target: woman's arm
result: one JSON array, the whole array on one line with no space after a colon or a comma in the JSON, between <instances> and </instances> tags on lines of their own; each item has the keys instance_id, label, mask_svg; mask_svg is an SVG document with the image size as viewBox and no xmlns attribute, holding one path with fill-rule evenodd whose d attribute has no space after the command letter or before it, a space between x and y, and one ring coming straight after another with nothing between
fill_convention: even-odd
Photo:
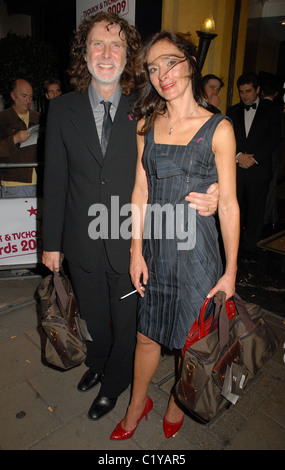
<instances>
[{"instance_id":1,"label":"woman's arm","mask_svg":"<svg viewBox=\"0 0 285 470\"><path fill-rule=\"evenodd\" d=\"M239 208L236 193L236 162L235 158L236 148L236 144L232 126L228 121L224 120L219 125L214 133L213 142L213 151L215 155L220 193L218 212L225 252L226 260L225 272L216 285L209 293L210 298L218 291L225 291L227 300L235 293L235 287L237 267L237 260L240 232L240 223Z\"/></svg>"},{"instance_id":2,"label":"woman's arm","mask_svg":"<svg viewBox=\"0 0 285 470\"><path fill-rule=\"evenodd\" d=\"M148 270L142 254L143 234L143 227L146 204L148 200L148 185L146 173L142 163L142 157L144 149L144 137L137 135L137 151L138 153L135 182L132 197L132 236L130 254L131 252L130 271L131 279L134 286L138 291L141 296L144 296L143 287L147 282L148 278ZM142 125L141 120L138 124L138 129Z\"/></svg>"}]
</instances>

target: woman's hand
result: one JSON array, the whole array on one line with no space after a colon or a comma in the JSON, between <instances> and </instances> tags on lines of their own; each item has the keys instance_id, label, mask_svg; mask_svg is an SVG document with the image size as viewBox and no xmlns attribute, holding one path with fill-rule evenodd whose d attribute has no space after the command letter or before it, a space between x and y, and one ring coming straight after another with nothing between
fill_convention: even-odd
<instances>
[{"instance_id":1,"label":"woman's hand","mask_svg":"<svg viewBox=\"0 0 285 470\"><path fill-rule=\"evenodd\" d=\"M214 296L217 292L221 291L225 292L226 296L226 300L227 300L233 296L235 292L235 281L236 277L228 275L225 273L219 280L217 284L210 291L207 297L208 298L210 298Z\"/></svg>"},{"instance_id":2,"label":"woman's hand","mask_svg":"<svg viewBox=\"0 0 285 470\"><path fill-rule=\"evenodd\" d=\"M144 293L145 287L143 287L147 284L148 278L148 269L144 259L141 253L137 253L135 254L131 254L130 268L130 272L131 280L134 286L137 290L141 297L144 297Z\"/></svg>"}]
</instances>

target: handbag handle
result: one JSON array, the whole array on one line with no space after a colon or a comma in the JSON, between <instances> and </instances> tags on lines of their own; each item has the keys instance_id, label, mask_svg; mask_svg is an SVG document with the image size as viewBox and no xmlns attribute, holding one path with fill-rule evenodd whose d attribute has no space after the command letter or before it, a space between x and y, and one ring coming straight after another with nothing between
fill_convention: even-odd
<instances>
[{"instance_id":1,"label":"handbag handle","mask_svg":"<svg viewBox=\"0 0 285 470\"><path fill-rule=\"evenodd\" d=\"M213 300L215 304L215 310L210 330L210 334L214 329L218 321L219 323L219 335L220 349L223 350L229 343L229 321L226 308L227 304L226 295L224 291L219 291L214 295ZM245 326L247 332L255 326L242 300L236 292L232 297L235 304L236 310ZM205 336L205 330L204 317L207 306L211 298L206 298L200 312L199 325L199 337L202 338Z\"/></svg>"},{"instance_id":2,"label":"handbag handle","mask_svg":"<svg viewBox=\"0 0 285 470\"><path fill-rule=\"evenodd\" d=\"M205 336L205 332L204 317L206 309L208 304L211 299L212 298L206 298L206 299L200 311L199 324L199 337L201 338ZM216 314L216 309L215 312Z\"/></svg>"},{"instance_id":3,"label":"handbag handle","mask_svg":"<svg viewBox=\"0 0 285 470\"><path fill-rule=\"evenodd\" d=\"M67 317L67 311L69 303L70 298L65 289L63 284L61 280L61 277L65 277L65 274L63 269L61 265L60 270L60 272L53 271L53 276L54 288L51 297L51 302L55 301L55 298L56 294L57 294L64 311Z\"/></svg>"},{"instance_id":4,"label":"handbag handle","mask_svg":"<svg viewBox=\"0 0 285 470\"><path fill-rule=\"evenodd\" d=\"M210 331L211 332L214 330L219 318L220 308L221 310L221 305L223 301L223 294L226 295L221 291L219 292L218 292L214 295L213 300L215 304L215 309L212 322L211 324ZM199 337L201 338L205 336L205 322L204 318L206 309L208 305L208 304L212 298L206 298L202 307L200 311L199 324ZM225 302L225 306L227 307L228 301L227 299Z\"/></svg>"},{"instance_id":5,"label":"handbag handle","mask_svg":"<svg viewBox=\"0 0 285 470\"><path fill-rule=\"evenodd\" d=\"M229 321L226 310L226 296L224 292L221 292L222 295L216 295L214 301L220 310L219 317L219 334L220 350L222 350L229 345ZM235 293L233 296L233 300L236 306L236 310L242 321L247 331L248 331L255 327L255 325L251 319L249 314L241 298Z\"/></svg>"}]
</instances>

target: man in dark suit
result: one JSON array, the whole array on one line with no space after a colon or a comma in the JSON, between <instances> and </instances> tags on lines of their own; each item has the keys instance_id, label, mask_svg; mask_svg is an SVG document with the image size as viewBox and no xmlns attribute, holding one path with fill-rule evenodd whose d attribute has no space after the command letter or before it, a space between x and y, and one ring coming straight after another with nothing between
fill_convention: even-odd
<instances>
[{"instance_id":1,"label":"man in dark suit","mask_svg":"<svg viewBox=\"0 0 285 470\"><path fill-rule=\"evenodd\" d=\"M82 317L86 320L88 329L93 341L87 343L87 370L78 385L78 389L83 392L89 391L101 381L101 388L88 413L89 419L96 420L104 416L115 406L117 398L127 387L131 381L136 337L136 295L131 295L122 300L119 299L133 290L129 275L130 234L123 230L130 216L125 210L130 202L135 177L136 159L136 123L132 118L130 112L134 87L134 64L133 57L140 44L138 32L123 19L114 14L100 13L82 22L76 34L72 50L71 82L77 91L63 95L50 102L46 135L46 157L44 185L43 236L44 249L43 262L50 270L59 269L61 251L68 261L72 282ZM217 194L195 195L191 200L206 215L213 213L217 205ZM107 100L110 104L110 118L105 108ZM106 131L111 127L110 137L106 136Z\"/></svg>"},{"instance_id":2,"label":"man in dark suit","mask_svg":"<svg viewBox=\"0 0 285 470\"><path fill-rule=\"evenodd\" d=\"M256 243L260 240L263 224L264 209L272 167L272 154L280 139L280 118L268 102L259 98L260 87L257 75L253 73L241 75L237 82L241 102L229 108L226 114L231 118L234 128L237 145L237 193L243 219L244 228L241 246L242 254L253 260L257 249Z\"/></svg>"}]
</instances>

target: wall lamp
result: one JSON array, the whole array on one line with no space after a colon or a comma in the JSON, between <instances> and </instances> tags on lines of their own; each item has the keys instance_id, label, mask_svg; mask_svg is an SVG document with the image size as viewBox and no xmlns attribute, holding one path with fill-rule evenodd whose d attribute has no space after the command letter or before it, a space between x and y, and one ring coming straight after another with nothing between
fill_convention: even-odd
<instances>
[{"instance_id":1,"label":"wall lamp","mask_svg":"<svg viewBox=\"0 0 285 470\"><path fill-rule=\"evenodd\" d=\"M199 43L197 55L198 55L198 65L200 69L201 70L202 70L206 57L211 41L218 35L214 33L215 29L215 23L213 19L214 18L206 18L203 23L200 31L196 31L199 38Z\"/></svg>"}]
</instances>

